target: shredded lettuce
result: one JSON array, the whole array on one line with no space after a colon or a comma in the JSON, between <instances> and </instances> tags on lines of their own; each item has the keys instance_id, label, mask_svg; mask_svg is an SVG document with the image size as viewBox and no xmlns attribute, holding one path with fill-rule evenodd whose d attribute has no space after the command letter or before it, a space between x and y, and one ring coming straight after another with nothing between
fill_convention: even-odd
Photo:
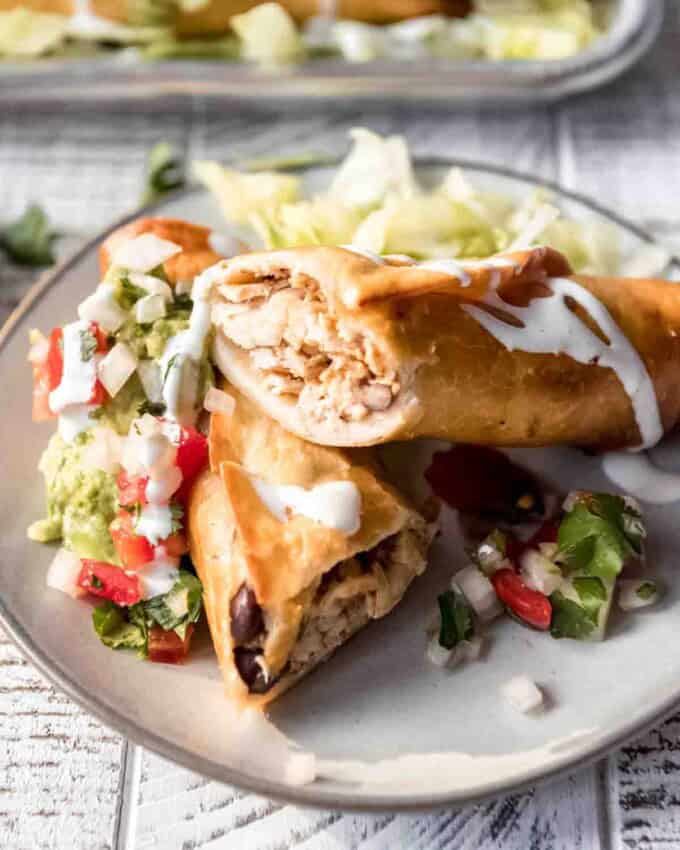
<instances>
[{"instance_id":1,"label":"shredded lettuce","mask_svg":"<svg viewBox=\"0 0 680 850\"><path fill-rule=\"evenodd\" d=\"M240 41L242 58L267 66L278 65L298 61L304 58L304 46L294 21L288 12L276 2L259 4L249 11L230 18L230 25Z\"/></svg>"},{"instance_id":2,"label":"shredded lettuce","mask_svg":"<svg viewBox=\"0 0 680 850\"><path fill-rule=\"evenodd\" d=\"M624 257L619 232L614 226L593 216L576 221L565 216L547 189L534 190L519 201L516 197L478 189L460 168L451 168L437 185L425 188L416 178L406 141L398 136L383 137L370 130L358 128L351 131L353 147L332 176L327 190L304 199L298 177L266 171L246 174L210 161L194 162L194 175L216 196L229 223L250 226L252 240L270 249L308 245L350 244L377 253L408 254L418 259L455 258L481 258L502 250L546 244L565 254L575 272L608 275L621 274ZM669 253L654 246L625 259L625 270L636 269L643 273L662 273L668 261Z\"/></svg>"},{"instance_id":3,"label":"shredded lettuce","mask_svg":"<svg viewBox=\"0 0 680 850\"><path fill-rule=\"evenodd\" d=\"M221 206L225 218L230 222L238 224L249 224L252 213L270 214L284 204L297 201L299 193L299 180L296 176L264 172L248 174L224 167L215 162L207 161L195 161L192 167L193 175L215 195Z\"/></svg>"},{"instance_id":4,"label":"shredded lettuce","mask_svg":"<svg viewBox=\"0 0 680 850\"><path fill-rule=\"evenodd\" d=\"M70 18L63 15L36 12L23 7L19 7L7 12L0 12L0 57L29 59L45 55L61 47L65 40Z\"/></svg>"}]
</instances>

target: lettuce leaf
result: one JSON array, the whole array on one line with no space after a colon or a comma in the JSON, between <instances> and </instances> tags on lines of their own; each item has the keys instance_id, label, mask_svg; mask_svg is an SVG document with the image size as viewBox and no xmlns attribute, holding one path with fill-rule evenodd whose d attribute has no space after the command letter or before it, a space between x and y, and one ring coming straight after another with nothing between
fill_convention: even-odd
<instances>
[{"instance_id":1,"label":"lettuce leaf","mask_svg":"<svg viewBox=\"0 0 680 850\"><path fill-rule=\"evenodd\" d=\"M267 66L284 64L299 61L304 58L304 46L294 21L288 12L277 3L261 3L245 13L234 16L230 19L230 25L240 41L243 58Z\"/></svg>"}]
</instances>

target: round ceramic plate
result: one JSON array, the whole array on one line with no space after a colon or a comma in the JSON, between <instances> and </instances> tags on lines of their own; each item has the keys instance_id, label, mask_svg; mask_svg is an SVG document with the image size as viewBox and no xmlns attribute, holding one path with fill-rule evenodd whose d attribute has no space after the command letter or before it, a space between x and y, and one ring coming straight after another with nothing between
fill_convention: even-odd
<instances>
[{"instance_id":1,"label":"round ceramic plate","mask_svg":"<svg viewBox=\"0 0 680 850\"><path fill-rule=\"evenodd\" d=\"M485 660L450 671L434 669L424 661L425 627L436 597L463 559L452 512L445 516L444 533L433 548L431 566L390 616L367 627L335 656L276 703L266 719L237 720L223 696L221 680L207 631L199 635L189 663L180 667L149 664L102 647L92 630L89 605L46 588L45 573L54 551L26 540L25 527L43 511L43 485L36 465L52 428L30 424L30 371L26 361L28 328L47 329L74 319L76 306L98 281L97 250L104 233L36 286L7 325L0 341L0 375L4 404L0 465L5 483L0 493L0 619L29 660L78 703L129 738L203 774L265 794L303 803L350 809L416 809L462 803L514 790L597 758L670 712L680 701L680 658L673 640L680 612L680 582L674 574L680 542L676 505L648 509L651 569L668 587L663 602L648 612L613 619L607 641L600 644L555 640L505 620L491 629ZM566 491L572 487L610 489L597 460L574 450L534 450L515 453L525 464ZM525 673L544 688L549 708L537 717L518 714L503 701L498 691L510 676ZM184 218L224 230L216 206L204 192L187 192L155 206L153 213ZM584 200L558 191L559 202L571 216L609 220L621 233L625 252L634 252L650 239L633 227ZM462 162L471 180L482 188L525 196L538 181ZM388 449L389 464L408 462L408 486L420 486L426 443ZM317 780L299 786L299 751L314 754ZM417 168L424 182L435 180L450 163L421 162ZM312 168L302 174L309 188L318 188L328 180L328 169ZM680 466L680 450L667 445L658 455L661 464Z\"/></svg>"}]
</instances>

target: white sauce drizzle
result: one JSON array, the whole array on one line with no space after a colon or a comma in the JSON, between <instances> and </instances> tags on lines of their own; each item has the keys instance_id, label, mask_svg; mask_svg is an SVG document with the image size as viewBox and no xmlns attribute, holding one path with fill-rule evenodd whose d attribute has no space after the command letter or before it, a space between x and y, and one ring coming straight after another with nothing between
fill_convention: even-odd
<instances>
[{"instance_id":1,"label":"white sauce drizzle","mask_svg":"<svg viewBox=\"0 0 680 850\"><path fill-rule=\"evenodd\" d=\"M604 455L602 463L603 469L608 478L616 485L641 501L653 504L666 504L680 500L680 475L656 468L646 453L611 452Z\"/></svg>"},{"instance_id":2,"label":"white sauce drizzle","mask_svg":"<svg viewBox=\"0 0 680 850\"><path fill-rule=\"evenodd\" d=\"M278 485L266 482L254 476L250 476L250 480L259 497L273 515L281 522L287 522L291 514L303 515L327 527L340 531L349 536L355 534L361 526L361 494L355 483L350 481L333 481L324 483L308 489L295 485Z\"/></svg>"},{"instance_id":3,"label":"white sauce drizzle","mask_svg":"<svg viewBox=\"0 0 680 850\"><path fill-rule=\"evenodd\" d=\"M386 265L386 260L378 254L363 248L349 244L345 244L339 246L339 247L372 261L378 265Z\"/></svg>"},{"instance_id":4,"label":"white sauce drizzle","mask_svg":"<svg viewBox=\"0 0 680 850\"><path fill-rule=\"evenodd\" d=\"M154 560L148 563L137 575L140 583L142 599L147 599L168 593L172 588L179 577L178 559L169 557L164 546L156 546L154 552Z\"/></svg>"},{"instance_id":5,"label":"white sauce drizzle","mask_svg":"<svg viewBox=\"0 0 680 850\"><path fill-rule=\"evenodd\" d=\"M214 266L197 278L192 289L193 307L189 321L189 327L168 340L160 360L160 366L163 383L162 390L162 398L166 405L166 412L169 417L185 425L193 425L200 409L197 398L200 362L203 356L206 338L211 326L209 296L215 280Z\"/></svg>"},{"instance_id":6,"label":"white sauce drizzle","mask_svg":"<svg viewBox=\"0 0 680 850\"><path fill-rule=\"evenodd\" d=\"M125 321L128 315L118 304L115 297L115 290L113 285L107 282L102 282L91 295L86 298L78 307L78 315L82 320L97 322L106 332L114 333Z\"/></svg>"},{"instance_id":7,"label":"white sauce drizzle","mask_svg":"<svg viewBox=\"0 0 680 850\"><path fill-rule=\"evenodd\" d=\"M58 421L58 433L63 440L68 443L72 443L79 434L84 432L93 427L94 422L90 417L91 412L96 409L96 406L83 404L81 405L73 405L64 410L59 416Z\"/></svg>"},{"instance_id":8,"label":"white sauce drizzle","mask_svg":"<svg viewBox=\"0 0 680 850\"><path fill-rule=\"evenodd\" d=\"M86 404L92 396L97 376L97 359L93 353L86 360L81 356L82 334L88 334L90 330L89 323L85 321L77 321L63 326L63 372L60 384L49 394L49 403L51 410L55 413L59 413L69 406L79 404Z\"/></svg>"},{"instance_id":9,"label":"white sauce drizzle","mask_svg":"<svg viewBox=\"0 0 680 850\"><path fill-rule=\"evenodd\" d=\"M485 304L499 309L523 322L523 327L514 326L473 305L463 305L462 309L478 321L485 329L508 349L543 354L566 354L578 362L597 365L614 371L630 399L642 441L641 448L653 445L662 437L663 431L654 387L643 361L603 304L585 288L568 279L552 279L549 284L554 296L536 298L526 307L518 307L508 304L492 291L485 299ZM583 323L567 305L566 297L571 298L585 309L610 341L609 345L604 342Z\"/></svg>"},{"instance_id":10,"label":"white sauce drizzle","mask_svg":"<svg viewBox=\"0 0 680 850\"><path fill-rule=\"evenodd\" d=\"M414 267L416 268L449 274L459 280L462 287L466 287L470 285L471 281L471 277L460 262L452 259L443 259L439 260L432 260L419 263Z\"/></svg>"}]
</instances>

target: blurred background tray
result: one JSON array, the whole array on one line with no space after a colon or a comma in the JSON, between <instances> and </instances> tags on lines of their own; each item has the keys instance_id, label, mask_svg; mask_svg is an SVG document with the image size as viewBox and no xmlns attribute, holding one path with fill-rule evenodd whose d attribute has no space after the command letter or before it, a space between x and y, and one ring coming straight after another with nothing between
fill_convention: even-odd
<instances>
[{"instance_id":1,"label":"blurred background tray","mask_svg":"<svg viewBox=\"0 0 680 850\"><path fill-rule=\"evenodd\" d=\"M651 47L661 28L664 12L664 0L607 0L612 14L607 32L579 55L567 59L547 62L529 61L448 60L376 61L355 65L339 58L316 60L268 73L239 62L190 60L153 62L131 59L127 52L86 59L43 59L27 63L0 63L0 103L6 105L57 100L73 102L107 102L195 95L228 101L247 100L273 105L299 106L353 102L401 102L416 105L449 104L475 106L522 105L553 101L600 86L627 70Z\"/></svg>"}]
</instances>

